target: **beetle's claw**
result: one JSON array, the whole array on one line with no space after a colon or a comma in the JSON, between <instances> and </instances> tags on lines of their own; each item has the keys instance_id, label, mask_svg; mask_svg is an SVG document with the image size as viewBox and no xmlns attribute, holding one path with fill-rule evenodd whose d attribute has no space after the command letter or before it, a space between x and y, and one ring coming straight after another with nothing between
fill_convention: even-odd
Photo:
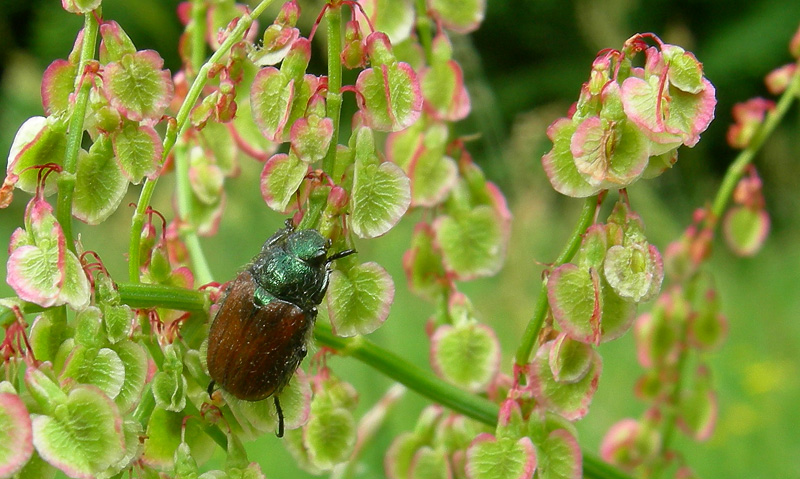
<instances>
[{"instance_id":1,"label":"beetle's claw","mask_svg":"<svg viewBox=\"0 0 800 479\"><path fill-rule=\"evenodd\" d=\"M215 381L213 380L211 380L207 389L207 391L210 399L212 397L214 391Z\"/></svg>"},{"instance_id":2,"label":"beetle's claw","mask_svg":"<svg viewBox=\"0 0 800 479\"><path fill-rule=\"evenodd\" d=\"M282 438L284 434L284 417L278 396L276 395L274 398L274 402L278 418L278 430L276 434L277 437Z\"/></svg>"}]
</instances>

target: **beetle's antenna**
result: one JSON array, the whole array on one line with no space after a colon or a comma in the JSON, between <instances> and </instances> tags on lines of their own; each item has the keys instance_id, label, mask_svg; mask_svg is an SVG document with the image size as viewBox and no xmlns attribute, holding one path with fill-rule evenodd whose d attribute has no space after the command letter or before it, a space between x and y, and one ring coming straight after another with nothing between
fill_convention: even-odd
<instances>
[{"instance_id":1,"label":"beetle's antenna","mask_svg":"<svg viewBox=\"0 0 800 479\"><path fill-rule=\"evenodd\" d=\"M278 424L278 430L276 434L277 437L282 438L284 434L284 417L278 396L276 395L274 398L274 403L275 405L279 423Z\"/></svg>"},{"instance_id":2,"label":"beetle's antenna","mask_svg":"<svg viewBox=\"0 0 800 479\"><path fill-rule=\"evenodd\" d=\"M357 253L357 251L353 249L347 249L349 250L344 250L336 253L327 258L326 263L327 264L328 264L338 259Z\"/></svg>"}]
</instances>

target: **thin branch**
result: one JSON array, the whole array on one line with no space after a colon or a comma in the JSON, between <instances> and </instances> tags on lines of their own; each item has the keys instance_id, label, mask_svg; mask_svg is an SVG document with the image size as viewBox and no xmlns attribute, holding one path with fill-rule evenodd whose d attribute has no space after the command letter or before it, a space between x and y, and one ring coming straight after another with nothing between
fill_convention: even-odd
<instances>
[{"instance_id":1,"label":"thin branch","mask_svg":"<svg viewBox=\"0 0 800 479\"><path fill-rule=\"evenodd\" d=\"M525 330L516 353L516 365L523 366L529 362L537 339L549 306L547 296L547 279L544 277L534 313ZM586 198L579 218L568 241L552 267L557 267L570 261L579 248L583 234L593 221L598 204L598 195Z\"/></svg>"}]
</instances>

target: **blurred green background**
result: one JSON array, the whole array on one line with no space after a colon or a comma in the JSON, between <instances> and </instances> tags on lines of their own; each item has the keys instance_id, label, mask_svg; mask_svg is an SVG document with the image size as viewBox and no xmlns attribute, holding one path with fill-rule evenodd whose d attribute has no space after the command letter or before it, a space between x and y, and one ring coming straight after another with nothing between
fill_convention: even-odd
<instances>
[{"instance_id":1,"label":"blurred green background","mask_svg":"<svg viewBox=\"0 0 800 479\"><path fill-rule=\"evenodd\" d=\"M662 249L688 225L692 209L711 200L726 167L737 154L724 143L732 105L758 95L767 95L761 78L772 69L789 62L787 42L800 23L799 0L724 1L560 0L489 0L483 28L469 37L454 38L457 57L464 67L474 109L469 118L458 125L459 133L481 135L469 144L478 162L506 194L515 218L506 267L494 278L459 285L472 298L483 319L497 330L504 349L503 366L508 371L518 338L532 312L543 263L552 261L575 221L581 201L560 196L550 188L538 160L549 148L544 129L575 100L597 50L619 47L632 33L650 31L695 53L718 92L717 117L694 150L682 149L677 166L656 180L636 185L629 191L632 203L646 221L649 239ZM708 442L696 443L681 438L675 445L701 477L800 477L800 241L800 173L800 116L796 105L755 161L762 176L773 228L764 250L754 258L737 258L718 240L711 263L730 324L729 338L722 349L708 357L717 387L720 413L715 434ZM66 58L82 19L65 13L56 0L0 0L0 151L7 152L18 126L28 117L41 114L39 84L42 71L54 58ZM265 207L256 186L261 165L244 160L242 175L227 184L229 199L219 235L204 240L215 277L222 282L232 277L284 219ZM419 213L414 212L386 237L357 244L362 260L377 260L391 272L398 289L389 321L370 339L423 367L428 367L424 324L433 308L408 294L400 262ZM607 428L622 417L638 417L645 406L633 398L632 387L641 370L635 359L631 333L600 348L605 368L589 416L578 424L583 446L595 451ZM179 67L175 48L180 30L173 0L105 0L104 16L120 22L139 48L157 49L173 71ZM98 251L114 277L124 278L131 209L124 205L105 224L94 228L76 225L86 248ZM425 401L411 391L404 396L376 438L368 445L354 477L383 477L383 455L395 434L410 429ZM367 367L347 359L333 358L331 366L360 391L360 412L367 410L391 384ZM260 462L269 478L305 477L276 438L268 434L250 446L251 458ZM20 226L27 195L19 194L10 208L0 212L0 242L5 243L15 227ZM154 206L170 216L171 178L161 180ZM308 20L316 17L319 2L300 0ZM122 205L136 200L139 188L133 187ZM10 288L2 282L0 296L11 295ZM5 274L5 251L0 269Z\"/></svg>"}]
</instances>

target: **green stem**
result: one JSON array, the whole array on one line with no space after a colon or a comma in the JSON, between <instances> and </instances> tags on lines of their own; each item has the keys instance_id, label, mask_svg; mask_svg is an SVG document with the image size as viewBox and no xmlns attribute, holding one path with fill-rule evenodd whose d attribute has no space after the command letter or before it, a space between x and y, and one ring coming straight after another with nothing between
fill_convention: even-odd
<instances>
[{"instance_id":1,"label":"green stem","mask_svg":"<svg viewBox=\"0 0 800 479\"><path fill-rule=\"evenodd\" d=\"M160 307L183 311L208 311L210 303L207 293L199 291L163 285L136 283L120 283L116 285L122 301L133 308L143 308Z\"/></svg>"},{"instance_id":2,"label":"green stem","mask_svg":"<svg viewBox=\"0 0 800 479\"><path fill-rule=\"evenodd\" d=\"M181 229L181 235L192 262L192 270L195 279L195 283L201 285L207 284L213 280L213 276L200 242L199 238L194 230L185 232Z\"/></svg>"},{"instance_id":3,"label":"green stem","mask_svg":"<svg viewBox=\"0 0 800 479\"><path fill-rule=\"evenodd\" d=\"M179 144L175 149L174 159L175 165L176 191L178 216L180 220L179 234L187 249L192 265L192 269L198 284L206 284L212 280L212 275L196 231L195 225L190 222L193 217L192 189L189 180L190 154L186 147L181 148ZM193 0L192 6L191 43L191 64L188 69L191 73L201 69L206 56L205 35L205 26L206 4L205 0Z\"/></svg>"},{"instance_id":4,"label":"green stem","mask_svg":"<svg viewBox=\"0 0 800 479\"><path fill-rule=\"evenodd\" d=\"M548 309L547 288L547 280L543 279L534 313L526 328L516 354L516 362L517 366L523 366L529 362L536 341L543 324ZM554 268L570 261L578 250L584 233L591 224L599 201L598 196L590 196L585 201L580 216L566 245L552 266Z\"/></svg>"},{"instance_id":5,"label":"green stem","mask_svg":"<svg viewBox=\"0 0 800 479\"><path fill-rule=\"evenodd\" d=\"M328 151L323 161L323 171L332 174L335 170L335 164L340 128L340 123L342 100L341 88L342 84L341 45L341 25L342 17L340 4L329 3L325 14L326 24L327 46L328 80L328 87L326 101L328 117L332 119L333 125L333 134Z\"/></svg>"},{"instance_id":6,"label":"green stem","mask_svg":"<svg viewBox=\"0 0 800 479\"><path fill-rule=\"evenodd\" d=\"M681 347L678 360L675 367L677 378L672 390L668 396L664 413L663 426L661 433L660 458L666 458L671 444L678 416L679 403L685 377L685 371L689 353L689 346L687 343L687 327L684 325L680 334L678 337L684 338L684 343ZM654 477L658 477L660 471L656 471Z\"/></svg>"},{"instance_id":7,"label":"green stem","mask_svg":"<svg viewBox=\"0 0 800 479\"><path fill-rule=\"evenodd\" d=\"M351 356L422 395L459 413L488 425L495 425L499 411L498 405L483 397L475 395L443 381L429 372L410 363L399 356L383 348L360 336L349 338L344 338L334 335L329 325L317 322L314 333L315 338L320 344L334 349L347 356ZM141 284L119 284L118 288L122 301L134 307L145 307L166 306L160 302L159 298L183 298L180 309L194 311L204 310L209 307L206 295L196 291L175 287ZM583 456L584 476L602 479L630 479L630 477L593 455L584 451Z\"/></svg>"},{"instance_id":8,"label":"green stem","mask_svg":"<svg viewBox=\"0 0 800 479\"><path fill-rule=\"evenodd\" d=\"M145 213L155 189L156 181L148 178L145 182L141 192L137 206L132 218L131 230L129 244L128 257L129 281L134 282L139 282L140 251L139 250L142 230L145 217ZM165 137L165 144L171 133L175 128L170 126Z\"/></svg>"},{"instance_id":9,"label":"green stem","mask_svg":"<svg viewBox=\"0 0 800 479\"><path fill-rule=\"evenodd\" d=\"M201 429L219 445L223 450L227 450L227 438L223 432L217 427L202 420L200 412L192 402L187 400L184 412L185 415L196 417L199 421ZM149 384L143 393L142 398L139 404L133 412L133 419L141 424L145 432L155 407L155 400Z\"/></svg>"},{"instance_id":10,"label":"green stem","mask_svg":"<svg viewBox=\"0 0 800 479\"><path fill-rule=\"evenodd\" d=\"M173 159L175 167L176 199L178 216L180 220L179 233L183 240L193 228L188 224L186 224L186 220L192 216L191 191L191 187L189 179L189 156L188 145L183 141L174 146L174 152Z\"/></svg>"},{"instance_id":11,"label":"green stem","mask_svg":"<svg viewBox=\"0 0 800 479\"><path fill-rule=\"evenodd\" d=\"M334 335L329 325L317 323L314 333L318 343L337 350L342 354L362 361L395 381L399 382L435 402L486 424L496 424L499 408L496 404L482 397L471 394L441 380L429 372L411 364L399 356L376 345L363 337L344 338Z\"/></svg>"},{"instance_id":12,"label":"green stem","mask_svg":"<svg viewBox=\"0 0 800 479\"><path fill-rule=\"evenodd\" d=\"M4 329L17 320L17 316L12 308L6 306L0 305L0 328ZM26 302L22 302L20 305L20 309L23 315L40 313L46 310L46 309L34 303Z\"/></svg>"},{"instance_id":13,"label":"green stem","mask_svg":"<svg viewBox=\"0 0 800 479\"><path fill-rule=\"evenodd\" d=\"M765 120L754 134L749 144L737 157L729 167L714 200L712 208L711 226L715 226L718 220L724 212L736 186L757 153L763 145L768 137L772 134L787 112L795 99L800 98L800 60L796 64L797 68L789 85L778 101L775 109L767 114Z\"/></svg>"},{"instance_id":14,"label":"green stem","mask_svg":"<svg viewBox=\"0 0 800 479\"><path fill-rule=\"evenodd\" d=\"M583 463L583 477L593 479L632 479L632 477L623 472L616 467L606 462L596 455L583 450L582 449Z\"/></svg>"},{"instance_id":15,"label":"green stem","mask_svg":"<svg viewBox=\"0 0 800 479\"><path fill-rule=\"evenodd\" d=\"M652 479L657 479L663 476L666 468L673 460L668 457L679 413L681 394L684 389L684 383L686 379L686 371L689 361L690 347L688 333L689 319L684 315L675 326L676 332L675 336L681 343L678 358L673 367L666 366L666 370L658 371L662 377L675 377L675 381L661 403L655 404L662 413L660 432L661 439L657 453L646 465L650 473L648 477ZM683 291L687 302L692 304L698 275L687 281Z\"/></svg>"},{"instance_id":16,"label":"green stem","mask_svg":"<svg viewBox=\"0 0 800 479\"><path fill-rule=\"evenodd\" d=\"M416 27L420 42L423 47L427 64L431 64L433 56L432 43L432 23L427 11L427 5L426 0L416 0L415 4L417 21Z\"/></svg>"},{"instance_id":17,"label":"green stem","mask_svg":"<svg viewBox=\"0 0 800 479\"><path fill-rule=\"evenodd\" d=\"M175 148L174 161L175 167L176 197L178 217L180 219L178 232L187 249L192 266L192 270L197 284L205 284L211 282L213 277L194 225L190 222L193 217L192 190L189 179L190 153L187 149L185 143L181 142Z\"/></svg>"},{"instance_id":18,"label":"green stem","mask_svg":"<svg viewBox=\"0 0 800 479\"><path fill-rule=\"evenodd\" d=\"M228 443L226 435L222 432L218 426L210 424L202 419L201 413L193 403L187 399L185 408L183 412L187 415L191 416L197 419L202 430L223 449L227 451Z\"/></svg>"},{"instance_id":19,"label":"green stem","mask_svg":"<svg viewBox=\"0 0 800 479\"><path fill-rule=\"evenodd\" d=\"M349 338L336 337L328 325L318 322L313 333L318 343L337 350L341 354L355 358L425 397L454 411L491 426L495 426L499 412L499 406L485 398L469 393L438 378L431 373L411 364L397 355L360 336ZM582 451L584 477L602 479L631 479L626 474L587 451Z\"/></svg>"},{"instance_id":20,"label":"green stem","mask_svg":"<svg viewBox=\"0 0 800 479\"><path fill-rule=\"evenodd\" d=\"M262 0L250 13L242 16L238 23L218 49L200 69L185 98L173 122L169 123L163 143L162 165L178 139L189 126L189 114L196 103L208 79L208 72L216 63L221 62L232 46L243 38L246 31L257 17L271 4L273 0ZM146 180L141 192L138 204L132 220L129 248L129 280L135 283L139 282L139 269L140 257L139 253L140 233L144 223L145 215L156 186L157 178Z\"/></svg>"},{"instance_id":21,"label":"green stem","mask_svg":"<svg viewBox=\"0 0 800 479\"><path fill-rule=\"evenodd\" d=\"M72 235L72 203L75 184L75 176L77 169L77 162L83 136L83 128L92 82L85 74L87 65L94 57L99 25L94 11L84 14L83 42L81 50L76 83L80 85L72 112L69 121L65 154L62 171L58 179L57 218L66 238L67 247L74 253L76 250Z\"/></svg>"},{"instance_id":22,"label":"green stem","mask_svg":"<svg viewBox=\"0 0 800 479\"><path fill-rule=\"evenodd\" d=\"M324 209L327 204L327 200L328 194L327 189L317 189L312 192L309 201L309 205L304 214L298 226L298 229L310 229L318 227Z\"/></svg>"},{"instance_id":23,"label":"green stem","mask_svg":"<svg viewBox=\"0 0 800 479\"><path fill-rule=\"evenodd\" d=\"M153 307L157 306L192 311L207 311L209 307L207 295L197 291L166 286L137 283L133 284L117 284L122 301L132 307ZM224 433L217 427L202 420L200 412L191 401L187 399L184 414L198 418L201 429L224 450L227 449L227 439ZM144 392L140 403L133 413L133 418L141 424L145 431L155 406L155 401L150 385ZM163 353L153 336L148 335L143 338L143 342L156 366L157 370L161 370L163 362Z\"/></svg>"},{"instance_id":24,"label":"green stem","mask_svg":"<svg viewBox=\"0 0 800 479\"><path fill-rule=\"evenodd\" d=\"M800 98L800 59L796 64L797 68L787 88L778 101L774 110L768 113L764 120L754 134L748 145L736 158L728 168L711 206L711 214L705 224L713 230L726 209L736 187L742 177L746 172L747 167L786 114L795 99ZM661 434L662 438L660 449L662 459L666 456L673 438L678 412L679 402L685 378L685 371L689 353L688 344L683 344L675 367L677 376L673 388L668 396ZM688 327L685 320L677 337L682 338L685 343L688 333ZM658 477L659 470L654 477Z\"/></svg>"},{"instance_id":25,"label":"green stem","mask_svg":"<svg viewBox=\"0 0 800 479\"><path fill-rule=\"evenodd\" d=\"M0 328L6 328L16 321L16 316L13 309L0 305Z\"/></svg>"},{"instance_id":26,"label":"green stem","mask_svg":"<svg viewBox=\"0 0 800 479\"><path fill-rule=\"evenodd\" d=\"M198 71L202 66L204 62L206 53L206 42L205 44L207 0L192 0L191 21L191 64L192 72Z\"/></svg>"},{"instance_id":27,"label":"green stem","mask_svg":"<svg viewBox=\"0 0 800 479\"><path fill-rule=\"evenodd\" d=\"M144 430L146 430L149 419L155 407L155 402L149 383L143 393L141 400L133 412L132 417L133 419L141 424Z\"/></svg>"}]
</instances>

